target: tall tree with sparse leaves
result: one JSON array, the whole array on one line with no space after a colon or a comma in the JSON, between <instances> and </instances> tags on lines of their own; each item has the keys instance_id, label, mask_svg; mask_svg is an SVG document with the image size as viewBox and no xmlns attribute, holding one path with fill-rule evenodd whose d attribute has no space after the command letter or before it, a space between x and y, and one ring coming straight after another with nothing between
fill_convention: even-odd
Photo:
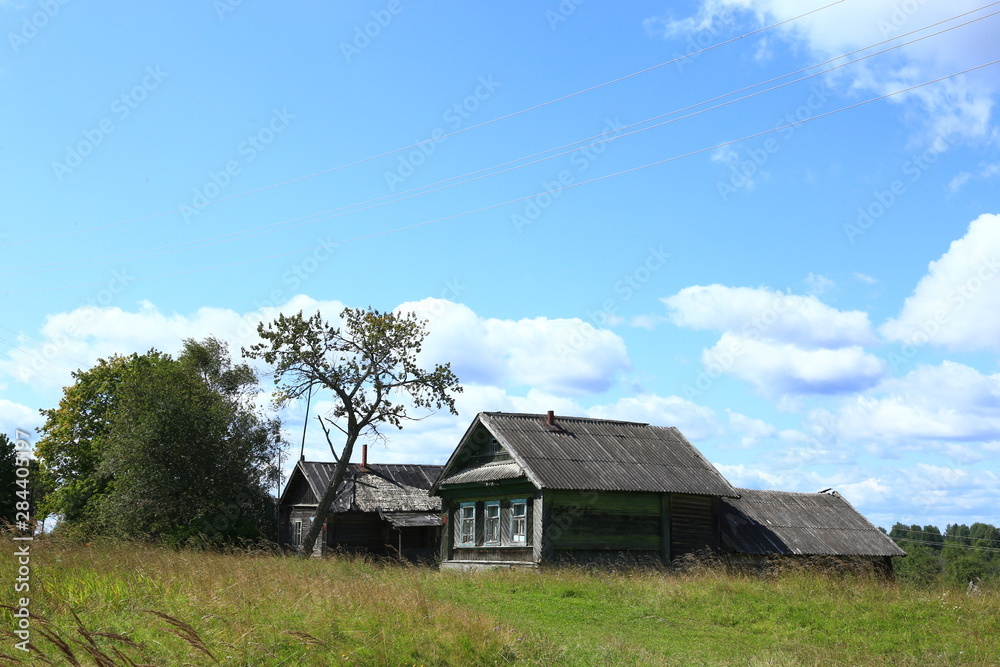
<instances>
[{"instance_id":1,"label":"tall tree with sparse leaves","mask_svg":"<svg viewBox=\"0 0 1000 667\"><path fill-rule=\"evenodd\" d=\"M439 410L444 407L456 414L453 394L463 391L449 364L436 364L432 370L421 369L416 361L426 334L425 323L412 313L394 313L375 310L346 308L341 312L342 326L332 326L318 313L306 319L301 313L293 316L280 315L273 323L258 325L258 333L264 342L243 350L245 357L262 359L273 367L277 389L274 403L281 405L304 394L312 385L319 384L333 393L332 423L344 433L344 440L339 455L324 424L324 433L337 464L334 474L317 507L312 525L303 543L303 554L311 553L343 479L356 442L362 436L383 437L379 429L386 424L402 429L402 421L421 418L408 414L408 404L416 409Z\"/></svg>"}]
</instances>

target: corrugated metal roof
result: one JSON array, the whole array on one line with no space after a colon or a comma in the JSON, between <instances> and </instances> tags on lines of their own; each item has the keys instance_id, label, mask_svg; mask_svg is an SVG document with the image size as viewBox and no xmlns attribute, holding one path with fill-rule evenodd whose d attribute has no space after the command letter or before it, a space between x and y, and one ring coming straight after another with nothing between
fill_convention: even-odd
<instances>
[{"instance_id":1,"label":"corrugated metal roof","mask_svg":"<svg viewBox=\"0 0 1000 667\"><path fill-rule=\"evenodd\" d=\"M714 467L684 437L676 428L657 427L642 423L570 417L556 417L557 428L548 425L543 414L480 413L478 417L534 483L541 488L582 490L668 492L736 497L737 493ZM453 484L453 477L441 481Z\"/></svg>"},{"instance_id":2,"label":"corrugated metal roof","mask_svg":"<svg viewBox=\"0 0 1000 667\"><path fill-rule=\"evenodd\" d=\"M371 464L362 471L360 464L348 464L343 483L339 489L331 510L335 512L358 511L436 511L441 509L440 498L429 496L427 492L440 474L443 466L400 464ZM321 497L333 476L337 464L333 462L300 461L298 465L317 498Z\"/></svg>"},{"instance_id":3,"label":"corrugated metal roof","mask_svg":"<svg viewBox=\"0 0 1000 667\"><path fill-rule=\"evenodd\" d=\"M443 523L440 513L416 512L380 512L381 516L396 528L405 527L436 526L441 526Z\"/></svg>"},{"instance_id":4,"label":"corrugated metal roof","mask_svg":"<svg viewBox=\"0 0 1000 667\"><path fill-rule=\"evenodd\" d=\"M458 484L513 479L525 476L524 470L515 462L505 462L503 463L493 463L463 470L442 480L441 483L448 484Z\"/></svg>"},{"instance_id":5,"label":"corrugated metal roof","mask_svg":"<svg viewBox=\"0 0 1000 667\"><path fill-rule=\"evenodd\" d=\"M742 497L735 499L723 499L720 504L720 529L723 548L729 552L758 555L776 554L850 556L901 556L906 554L891 539L872 524L837 493L801 493L737 489Z\"/></svg>"}]
</instances>

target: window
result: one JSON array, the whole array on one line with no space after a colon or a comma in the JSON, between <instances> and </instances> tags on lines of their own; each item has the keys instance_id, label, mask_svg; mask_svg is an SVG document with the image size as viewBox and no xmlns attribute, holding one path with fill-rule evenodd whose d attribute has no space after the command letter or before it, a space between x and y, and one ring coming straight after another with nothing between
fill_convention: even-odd
<instances>
[{"instance_id":1,"label":"window","mask_svg":"<svg viewBox=\"0 0 1000 667\"><path fill-rule=\"evenodd\" d=\"M500 501L487 501L485 504L485 527L484 544L499 545L501 540L500 534L501 512Z\"/></svg>"},{"instance_id":2,"label":"window","mask_svg":"<svg viewBox=\"0 0 1000 667\"><path fill-rule=\"evenodd\" d=\"M475 503L460 503L458 527L459 535L459 544L464 545L475 545Z\"/></svg>"},{"instance_id":3,"label":"window","mask_svg":"<svg viewBox=\"0 0 1000 667\"><path fill-rule=\"evenodd\" d=\"M527 544L527 503L525 499L516 499L511 501L511 542L514 544Z\"/></svg>"},{"instance_id":4,"label":"window","mask_svg":"<svg viewBox=\"0 0 1000 667\"><path fill-rule=\"evenodd\" d=\"M498 441L494 438L484 445L482 452L483 454L492 455L498 454L501 450L501 447Z\"/></svg>"},{"instance_id":5,"label":"window","mask_svg":"<svg viewBox=\"0 0 1000 667\"><path fill-rule=\"evenodd\" d=\"M295 520L292 524L292 530L291 539L292 545L297 547L302 545L302 520Z\"/></svg>"}]
</instances>

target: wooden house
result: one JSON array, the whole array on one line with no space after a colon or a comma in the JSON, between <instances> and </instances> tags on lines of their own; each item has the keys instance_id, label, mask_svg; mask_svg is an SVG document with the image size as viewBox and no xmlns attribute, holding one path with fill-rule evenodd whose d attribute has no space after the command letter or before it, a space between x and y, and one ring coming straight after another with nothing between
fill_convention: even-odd
<instances>
[{"instance_id":1,"label":"wooden house","mask_svg":"<svg viewBox=\"0 0 1000 667\"><path fill-rule=\"evenodd\" d=\"M463 569L498 566L535 567L549 563L599 561L668 562L686 554L707 550L742 560L778 555L825 555L863 558L891 571L891 557L905 554L839 495L754 491L734 488L677 429L632 422L543 415L486 412L476 416L429 492L441 498L446 525L441 538L441 567Z\"/></svg>"},{"instance_id":2,"label":"wooden house","mask_svg":"<svg viewBox=\"0 0 1000 667\"><path fill-rule=\"evenodd\" d=\"M364 454L362 463L349 465L324 528L314 548L314 554L319 556L334 551L429 561L436 558L442 524L440 499L429 496L428 490L441 471L441 466L389 464L368 464ZM280 541L291 549L299 548L308 533L319 499L325 491L334 472L336 464L300 460L294 469L279 501L280 515Z\"/></svg>"},{"instance_id":3,"label":"wooden house","mask_svg":"<svg viewBox=\"0 0 1000 667\"><path fill-rule=\"evenodd\" d=\"M668 560L703 548L718 549L720 542L718 518L721 498L737 498L739 494L676 428L657 427L641 423L532 414L488 413L477 414L430 492L441 497L447 524L441 540L441 567L466 569L496 565L533 567L544 563L628 558L634 562Z\"/></svg>"}]
</instances>

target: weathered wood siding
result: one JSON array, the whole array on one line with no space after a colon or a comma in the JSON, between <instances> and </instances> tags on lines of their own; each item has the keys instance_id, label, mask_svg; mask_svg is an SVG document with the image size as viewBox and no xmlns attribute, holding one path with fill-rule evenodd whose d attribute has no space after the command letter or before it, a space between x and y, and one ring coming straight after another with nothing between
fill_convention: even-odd
<instances>
[{"instance_id":1,"label":"weathered wood siding","mask_svg":"<svg viewBox=\"0 0 1000 667\"><path fill-rule=\"evenodd\" d=\"M708 548L714 550L718 550L718 499L713 497L681 494L670 494L670 553L671 559L690 553Z\"/></svg>"},{"instance_id":2,"label":"weathered wood siding","mask_svg":"<svg viewBox=\"0 0 1000 667\"><path fill-rule=\"evenodd\" d=\"M655 493L593 492L581 491L546 492L547 499L551 495L551 509L547 515L546 535L551 546L551 559L556 560L572 559L589 560L604 557L613 557L626 552L643 557L647 551L658 558L661 547L661 494Z\"/></svg>"},{"instance_id":3,"label":"weathered wood siding","mask_svg":"<svg viewBox=\"0 0 1000 667\"><path fill-rule=\"evenodd\" d=\"M386 546L389 537L381 519L376 513L340 513L332 515L328 518L327 540L330 550L338 549L349 552L367 552L376 555L387 555Z\"/></svg>"},{"instance_id":4,"label":"weathered wood siding","mask_svg":"<svg viewBox=\"0 0 1000 667\"><path fill-rule=\"evenodd\" d=\"M297 505L315 505L319 503L309 485L301 473L296 473L290 483L290 487L285 491L284 504L292 506Z\"/></svg>"},{"instance_id":5,"label":"weathered wood siding","mask_svg":"<svg viewBox=\"0 0 1000 667\"><path fill-rule=\"evenodd\" d=\"M471 560L534 561L533 549L536 521L534 517L536 501L533 494L526 494L522 491L520 493L471 498L457 498L445 501L448 519L444 529L445 535L442 539L442 560ZM527 505L526 528L527 537L526 542L513 543L512 539L511 514L511 500L525 500ZM475 546L460 544L460 505L467 502L475 502ZM485 544L485 532L486 506L487 502L500 502L500 544Z\"/></svg>"}]
</instances>

